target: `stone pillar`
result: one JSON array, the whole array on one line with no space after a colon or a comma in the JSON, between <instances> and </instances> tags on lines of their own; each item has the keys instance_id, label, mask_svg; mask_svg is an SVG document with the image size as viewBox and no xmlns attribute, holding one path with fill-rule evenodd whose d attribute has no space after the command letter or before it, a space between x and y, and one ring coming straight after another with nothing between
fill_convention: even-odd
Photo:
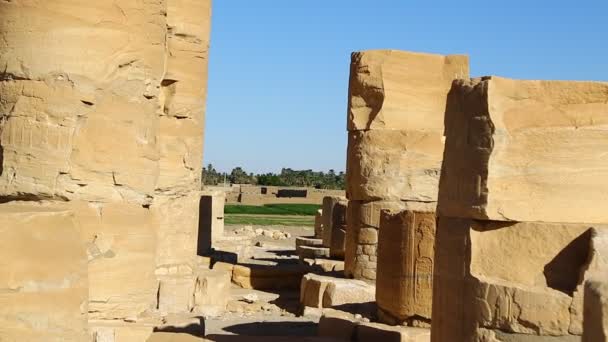
<instances>
[{"instance_id":1,"label":"stone pillar","mask_svg":"<svg viewBox=\"0 0 608 342\"><path fill-rule=\"evenodd\" d=\"M66 341L75 342L87 340L88 285L87 272L87 255L79 235L79 228L73 214L69 211L44 205L32 204L2 204L0 208L0 273L0 339L8 341Z\"/></svg>"},{"instance_id":2,"label":"stone pillar","mask_svg":"<svg viewBox=\"0 0 608 342\"><path fill-rule=\"evenodd\" d=\"M591 279L585 283L584 298L584 316L583 333L582 342L608 342L608 283L605 275L597 279Z\"/></svg>"},{"instance_id":3,"label":"stone pillar","mask_svg":"<svg viewBox=\"0 0 608 342\"><path fill-rule=\"evenodd\" d=\"M333 206L332 215L330 247L330 257L337 259L344 259L345 249L346 220L346 217L348 202L347 200L340 200Z\"/></svg>"},{"instance_id":4,"label":"stone pillar","mask_svg":"<svg viewBox=\"0 0 608 342\"><path fill-rule=\"evenodd\" d=\"M323 235L323 218L322 209L319 209L315 215L314 230L314 237L320 239L322 239Z\"/></svg>"},{"instance_id":5,"label":"stone pillar","mask_svg":"<svg viewBox=\"0 0 608 342\"><path fill-rule=\"evenodd\" d=\"M138 2L119 0L111 2L78 3L66 0L48 2L0 2L0 63L3 69L0 79L0 202L20 200L55 202L57 206L73 211L81 227L80 238L88 250L89 306L89 319L133 319L143 312L157 307L158 280L154 270L177 269L179 273L191 274L189 267L196 252L198 193L201 164L210 8L210 1L162 0Z\"/></svg>"},{"instance_id":6,"label":"stone pillar","mask_svg":"<svg viewBox=\"0 0 608 342\"><path fill-rule=\"evenodd\" d=\"M0 82L0 148L2 152L0 171L0 198L4 201L24 199L30 201L51 200L72 208L83 228L81 237L93 256L89 263L89 294L91 319L127 319L155 306L157 285L154 275L154 257L156 250L156 222L150 208L159 176L158 127L160 87L165 69L167 23L165 3L158 1L135 3L123 0L91 3L58 0L50 2L1 2L0 15L3 19L0 25L0 64L4 66Z\"/></svg>"},{"instance_id":7,"label":"stone pillar","mask_svg":"<svg viewBox=\"0 0 608 342\"><path fill-rule=\"evenodd\" d=\"M322 207L322 214L323 232L322 236L323 242L323 246L327 248L331 248L332 231L333 227L334 218L333 211L335 206L339 203L345 203L346 199L342 197L336 196L327 196L323 198Z\"/></svg>"},{"instance_id":8,"label":"stone pillar","mask_svg":"<svg viewBox=\"0 0 608 342\"><path fill-rule=\"evenodd\" d=\"M587 82L523 81L492 77L457 81L451 91L446 116L446 143L439 192L432 321L432 341L544 341L549 337L558 340L577 340L582 333L583 282L592 275L607 273L608 240L606 203L608 162L603 156L608 144L605 127L608 122L608 84Z\"/></svg>"},{"instance_id":9,"label":"stone pillar","mask_svg":"<svg viewBox=\"0 0 608 342\"><path fill-rule=\"evenodd\" d=\"M159 270L175 264L180 264L186 270L192 267L197 248L198 216L200 197L200 179L202 167L204 118L207 84L207 74L210 34L211 0L167 0L167 54L163 78L160 84L160 105L161 109L158 113L159 127L158 131L159 155L159 177L152 209L157 209L160 218L159 233L160 246L157 261ZM165 210L169 206L178 210ZM191 275L191 270L184 275ZM178 244L180 248L174 248Z\"/></svg>"},{"instance_id":10,"label":"stone pillar","mask_svg":"<svg viewBox=\"0 0 608 342\"><path fill-rule=\"evenodd\" d=\"M200 200L200 213L197 250L199 255L204 255L210 251L216 241L220 240L224 234L224 222L225 192L221 191L203 191L203 195Z\"/></svg>"},{"instance_id":11,"label":"stone pillar","mask_svg":"<svg viewBox=\"0 0 608 342\"><path fill-rule=\"evenodd\" d=\"M381 210L386 209L398 210L402 209L434 211L435 207L443 148L443 121L448 93L454 79L469 76L468 58L464 56L447 56L387 50L356 52L352 55L349 94L348 127L349 132L346 181L349 204L346 244L345 274L350 277L372 281L376 281L377 249L377 239Z\"/></svg>"},{"instance_id":12,"label":"stone pillar","mask_svg":"<svg viewBox=\"0 0 608 342\"><path fill-rule=\"evenodd\" d=\"M436 223L435 212L407 211L382 211L380 230L378 242L378 259L376 285L376 299L382 321L397 325L405 325L421 327L428 327L430 323L432 304L432 291L433 261L435 253L435 241Z\"/></svg>"}]
</instances>

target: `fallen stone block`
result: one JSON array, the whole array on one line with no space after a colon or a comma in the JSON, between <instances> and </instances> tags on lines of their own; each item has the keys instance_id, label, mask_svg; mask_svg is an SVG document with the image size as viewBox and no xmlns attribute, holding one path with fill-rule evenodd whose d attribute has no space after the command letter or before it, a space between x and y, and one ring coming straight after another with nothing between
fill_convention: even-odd
<instances>
[{"instance_id":1,"label":"fallen stone block","mask_svg":"<svg viewBox=\"0 0 608 342\"><path fill-rule=\"evenodd\" d=\"M376 290L374 286L362 281L346 279L343 281L333 281L329 283L323 297L323 307L336 307L344 305L367 303L371 303L375 301L375 296Z\"/></svg>"},{"instance_id":2,"label":"fallen stone block","mask_svg":"<svg viewBox=\"0 0 608 342\"><path fill-rule=\"evenodd\" d=\"M300 259L309 259L326 258L330 258L330 248L323 247L305 246L298 246L296 249L296 253Z\"/></svg>"},{"instance_id":3,"label":"fallen stone block","mask_svg":"<svg viewBox=\"0 0 608 342\"><path fill-rule=\"evenodd\" d=\"M374 286L368 284L363 281L325 276L310 273L305 275L302 279L300 290L300 303L305 306L320 308L329 308L347 305L367 303L374 302L375 290Z\"/></svg>"},{"instance_id":4,"label":"fallen stone block","mask_svg":"<svg viewBox=\"0 0 608 342\"><path fill-rule=\"evenodd\" d=\"M323 240L318 238L312 237L314 238L308 237L296 237L295 242L296 249L301 246L316 247L322 247L323 245Z\"/></svg>"},{"instance_id":5,"label":"fallen stone block","mask_svg":"<svg viewBox=\"0 0 608 342\"><path fill-rule=\"evenodd\" d=\"M356 331L354 341L361 342L376 342L380 341L385 342L430 342L430 329L415 328L399 326L393 326L377 323L359 323L356 328Z\"/></svg>"},{"instance_id":6,"label":"fallen stone block","mask_svg":"<svg viewBox=\"0 0 608 342\"><path fill-rule=\"evenodd\" d=\"M243 288L252 289L296 289L300 287L300 283L303 275L314 270L312 267L305 265L292 264L284 265L258 265L251 264L247 265L235 265L232 275L232 282Z\"/></svg>"},{"instance_id":7,"label":"fallen stone block","mask_svg":"<svg viewBox=\"0 0 608 342\"><path fill-rule=\"evenodd\" d=\"M352 341L355 336L355 332L358 322L351 314L338 311L325 311L322 317L320 318L318 326L318 336L326 338L330 338L343 341Z\"/></svg>"},{"instance_id":8,"label":"fallen stone block","mask_svg":"<svg viewBox=\"0 0 608 342\"><path fill-rule=\"evenodd\" d=\"M313 266L317 266L321 268L323 272L344 272L344 261L340 260L327 259L323 258L311 259L306 258L300 260L307 265Z\"/></svg>"}]
</instances>

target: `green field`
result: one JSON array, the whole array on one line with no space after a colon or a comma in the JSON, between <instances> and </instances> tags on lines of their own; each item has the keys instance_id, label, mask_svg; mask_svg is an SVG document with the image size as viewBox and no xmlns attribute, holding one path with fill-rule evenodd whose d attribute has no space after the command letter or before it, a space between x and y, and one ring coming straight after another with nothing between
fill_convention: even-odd
<instances>
[{"instance_id":1,"label":"green field","mask_svg":"<svg viewBox=\"0 0 608 342\"><path fill-rule=\"evenodd\" d=\"M275 225L290 226L314 226L314 216L321 206L312 204L268 204L263 206L237 205L226 205L224 210L225 216L225 223L229 225L250 225L271 226Z\"/></svg>"},{"instance_id":2,"label":"green field","mask_svg":"<svg viewBox=\"0 0 608 342\"><path fill-rule=\"evenodd\" d=\"M269 204L262 206L240 205L226 205L224 211L225 214L236 214L259 215L290 215L313 216L316 214L317 210L321 208L321 205L311 204Z\"/></svg>"},{"instance_id":3,"label":"green field","mask_svg":"<svg viewBox=\"0 0 608 342\"><path fill-rule=\"evenodd\" d=\"M227 214L225 217L225 223L228 225L248 225L271 226L314 226L314 217L308 216L286 216L276 215L272 216L256 215L235 215Z\"/></svg>"}]
</instances>

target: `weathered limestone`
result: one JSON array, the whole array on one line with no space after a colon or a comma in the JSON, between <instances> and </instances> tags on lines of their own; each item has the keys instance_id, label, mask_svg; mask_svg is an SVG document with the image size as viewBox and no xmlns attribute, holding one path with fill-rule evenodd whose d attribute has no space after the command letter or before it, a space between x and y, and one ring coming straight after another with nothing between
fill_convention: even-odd
<instances>
[{"instance_id":1,"label":"weathered limestone","mask_svg":"<svg viewBox=\"0 0 608 342\"><path fill-rule=\"evenodd\" d=\"M432 328L433 342L461 341L544 341L550 337L559 341L578 341L583 331L583 284L586 279L608 271L608 232L601 222L608 222L601 203L606 200L602 175L607 165L598 152L605 143L605 128L608 117L608 84L587 82L519 81L493 77L456 81L450 93L446 114L446 146L440 183L438 209L439 219L436 241Z\"/></svg>"},{"instance_id":2,"label":"weathered limestone","mask_svg":"<svg viewBox=\"0 0 608 342\"><path fill-rule=\"evenodd\" d=\"M457 81L451 92L446 121L446 149L438 209L441 216L510 221L578 222L599 223L608 222L608 213L604 205L608 199L607 181L608 171L603 153L608 147L606 128L608 121L608 83L547 81L526 81L492 77Z\"/></svg>"},{"instance_id":3,"label":"weathered limestone","mask_svg":"<svg viewBox=\"0 0 608 342\"><path fill-rule=\"evenodd\" d=\"M347 165L347 196L349 204L345 257L345 271L347 276L370 281L376 281L377 249L380 211L384 209L435 211L443 148L444 118L447 102L447 97L454 79L468 77L469 69L467 56L454 55L446 56L388 50L377 50L354 53L352 57L349 93L348 125L349 135Z\"/></svg>"},{"instance_id":4,"label":"weathered limestone","mask_svg":"<svg viewBox=\"0 0 608 342\"><path fill-rule=\"evenodd\" d=\"M220 240L224 238L224 218L225 196L225 192L221 191L216 191L204 190L200 199L198 237L197 252L199 255L203 255L209 252Z\"/></svg>"},{"instance_id":5,"label":"weathered limestone","mask_svg":"<svg viewBox=\"0 0 608 342\"><path fill-rule=\"evenodd\" d=\"M588 224L524 223L482 221L440 217L437 235L432 324L434 341L484 341L491 336L500 340L499 335L511 336L509 341L538 341L532 337L539 335L562 336L566 342L573 335L580 335L582 317L578 311L582 304L582 297L576 295L582 280L598 272L607 272L606 263L593 256L594 245L599 240L605 240L606 228L591 231Z\"/></svg>"},{"instance_id":6,"label":"weathered limestone","mask_svg":"<svg viewBox=\"0 0 608 342\"><path fill-rule=\"evenodd\" d=\"M400 210L406 207L406 203L395 201L374 201L370 202L356 201L349 201L347 216L347 224L345 256L345 276L372 281L376 280L377 247L378 241L378 232L380 224L380 214L382 210Z\"/></svg>"},{"instance_id":7,"label":"weathered limestone","mask_svg":"<svg viewBox=\"0 0 608 342\"><path fill-rule=\"evenodd\" d=\"M109 3L79 3L67 0L51 2L0 2L0 63L3 67L0 86L0 202L20 200L53 202L42 205L72 211L80 229L75 234L88 254L88 303L89 319L112 320L132 320L142 313L157 308L158 281L169 273L191 278L196 247L198 196L202 150L209 36L210 1L158 0L139 2L120 0ZM76 320L66 318L65 323L77 328ZM162 297L166 292L182 296L180 291L160 291ZM162 303L175 301L177 298L160 298ZM46 340L53 340L53 336L45 335Z\"/></svg>"},{"instance_id":8,"label":"weathered limestone","mask_svg":"<svg viewBox=\"0 0 608 342\"><path fill-rule=\"evenodd\" d=\"M318 275L310 273L303 276L300 289L300 303L304 306L319 308L328 308L350 304L360 304L373 302L375 299L375 287L362 281L325 276Z\"/></svg>"},{"instance_id":9,"label":"weathered limestone","mask_svg":"<svg viewBox=\"0 0 608 342\"><path fill-rule=\"evenodd\" d=\"M348 204L348 200L341 200L333 206L332 215L332 219L330 229L331 229L330 250L330 257L338 259L344 259L345 249L346 221L346 217Z\"/></svg>"},{"instance_id":10,"label":"weathered limestone","mask_svg":"<svg viewBox=\"0 0 608 342\"><path fill-rule=\"evenodd\" d=\"M582 342L604 342L608 341L608 285L607 278L604 276L592 279L585 283L584 302L584 314L583 333Z\"/></svg>"},{"instance_id":11,"label":"weathered limestone","mask_svg":"<svg viewBox=\"0 0 608 342\"><path fill-rule=\"evenodd\" d=\"M433 285L432 281L435 246L436 219L434 212L403 211L396 212L382 211L381 227L378 244L378 259L383 262L378 263L376 285L376 299L382 321L395 324L421 326L427 326L430 322L431 316Z\"/></svg>"},{"instance_id":12,"label":"weathered limestone","mask_svg":"<svg viewBox=\"0 0 608 342\"><path fill-rule=\"evenodd\" d=\"M336 340L361 342L374 341L407 342L426 342L430 341L430 331L426 329L390 326L385 324L364 322L345 312L328 310L324 310L324 313L319 322L319 326L318 335L325 338L330 338Z\"/></svg>"},{"instance_id":13,"label":"weathered limestone","mask_svg":"<svg viewBox=\"0 0 608 342\"><path fill-rule=\"evenodd\" d=\"M64 209L25 204L0 204L0 211L0 281L0 339L8 341L67 341L76 342L86 340L87 334L88 281L87 276L87 255L79 235L80 228L72 213Z\"/></svg>"},{"instance_id":14,"label":"weathered limestone","mask_svg":"<svg viewBox=\"0 0 608 342\"><path fill-rule=\"evenodd\" d=\"M315 232L314 237L320 239L324 238L323 237L323 216L322 209L319 209L315 215L314 232Z\"/></svg>"},{"instance_id":15,"label":"weathered limestone","mask_svg":"<svg viewBox=\"0 0 608 342\"><path fill-rule=\"evenodd\" d=\"M220 316L226 309L230 295L230 289L232 274L233 272L219 269L209 270L200 269L197 274L196 286L194 293L194 312L208 316Z\"/></svg>"},{"instance_id":16,"label":"weathered limestone","mask_svg":"<svg viewBox=\"0 0 608 342\"><path fill-rule=\"evenodd\" d=\"M322 211L323 235L322 233L323 245L324 247L331 248L331 240L333 236L334 210L335 206L340 203L344 204L347 203L346 199L342 197L334 196L327 196L323 198Z\"/></svg>"},{"instance_id":17,"label":"weathered limestone","mask_svg":"<svg viewBox=\"0 0 608 342\"><path fill-rule=\"evenodd\" d=\"M162 302L176 304L167 306L166 312L175 312L185 307L191 308L194 288L192 271L198 247L200 196L200 181L202 165L204 117L205 111L210 33L211 0L196 1L190 0L166 0L166 47L163 78L160 83L158 119L158 158L159 176L156 185L152 210L156 211L159 218L158 232L159 240L157 267L164 268L168 263L186 271L178 276L183 279L172 279L170 283L161 277L161 287L159 291L159 310ZM163 283L167 286L173 291L162 291Z\"/></svg>"}]
</instances>

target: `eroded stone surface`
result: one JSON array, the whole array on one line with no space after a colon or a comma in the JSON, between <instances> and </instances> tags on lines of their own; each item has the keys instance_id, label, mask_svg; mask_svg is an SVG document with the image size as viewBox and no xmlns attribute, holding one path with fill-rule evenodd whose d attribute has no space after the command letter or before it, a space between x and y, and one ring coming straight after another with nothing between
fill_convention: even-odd
<instances>
[{"instance_id":1,"label":"eroded stone surface","mask_svg":"<svg viewBox=\"0 0 608 342\"><path fill-rule=\"evenodd\" d=\"M451 92L446 119L446 151L443 163L438 209L441 216L511 221L579 222L598 223L608 222L608 213L602 205L608 200L606 186L607 164L602 152L608 148L606 128L608 121L608 83L547 81L524 81L493 77L458 81Z\"/></svg>"},{"instance_id":2,"label":"eroded stone surface","mask_svg":"<svg viewBox=\"0 0 608 342\"><path fill-rule=\"evenodd\" d=\"M578 306L575 291L586 273L594 274L597 265L589 257L594 245L594 238L603 234L594 234L589 224L528 223L490 222L440 217L437 231L432 319L433 341L485 341L477 327L503 331L513 341L534 341L533 336L560 336L566 340L577 333L571 329L581 324L581 317L572 309Z\"/></svg>"},{"instance_id":3,"label":"eroded stone surface","mask_svg":"<svg viewBox=\"0 0 608 342\"><path fill-rule=\"evenodd\" d=\"M582 342L603 342L608 341L608 285L606 275L589 280L585 284L584 314L583 333Z\"/></svg>"},{"instance_id":4,"label":"eroded stone surface","mask_svg":"<svg viewBox=\"0 0 608 342\"><path fill-rule=\"evenodd\" d=\"M1 204L0 209L0 270L0 339L8 341L62 341L79 342L87 339L88 298L87 255L79 235L80 228L73 214L66 209L22 204Z\"/></svg>"},{"instance_id":5,"label":"eroded stone surface","mask_svg":"<svg viewBox=\"0 0 608 342\"><path fill-rule=\"evenodd\" d=\"M379 309L386 315L395 319L386 323L394 323L411 325L423 322L429 322L431 318L433 281L432 283L435 246L436 219L434 212L400 211L383 211L381 220L378 247L378 262L376 284L376 298Z\"/></svg>"},{"instance_id":6,"label":"eroded stone surface","mask_svg":"<svg viewBox=\"0 0 608 342\"><path fill-rule=\"evenodd\" d=\"M446 105L446 97L455 78L467 78L469 73L468 57L461 55L446 56L393 50L372 50L353 53L351 61L348 126L349 131L385 129L398 130L408 130L413 128L430 131L434 130L441 131L443 126L443 115Z\"/></svg>"}]
</instances>

